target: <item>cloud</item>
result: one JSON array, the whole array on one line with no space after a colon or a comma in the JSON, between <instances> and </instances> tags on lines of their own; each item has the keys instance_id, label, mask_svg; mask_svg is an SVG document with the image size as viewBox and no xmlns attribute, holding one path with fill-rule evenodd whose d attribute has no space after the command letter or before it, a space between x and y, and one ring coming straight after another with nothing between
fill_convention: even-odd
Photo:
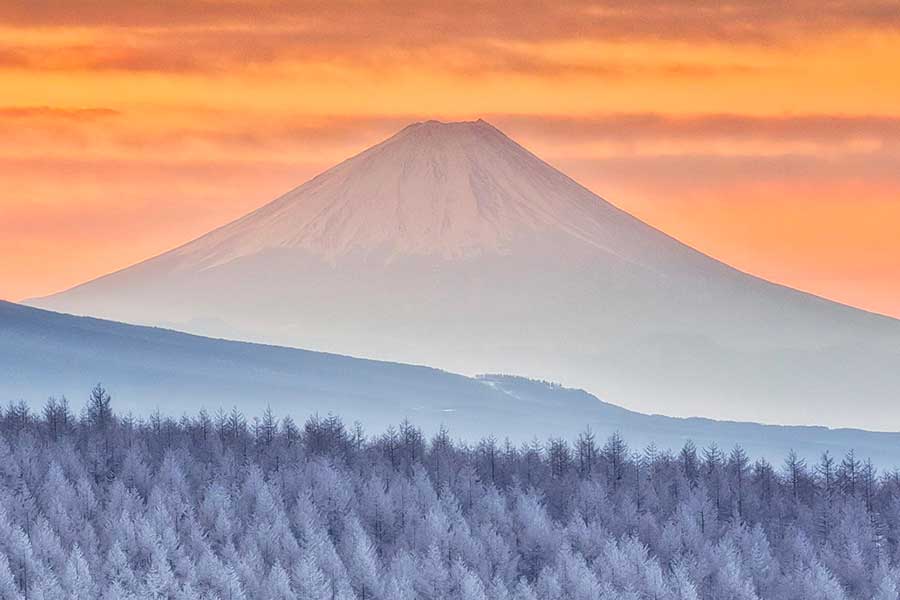
<instances>
[{"instance_id":1,"label":"cloud","mask_svg":"<svg viewBox=\"0 0 900 600\"><path fill-rule=\"evenodd\" d=\"M34 0L0 3L0 68L34 71L120 71L144 73L235 75L238 69L253 70L263 66L319 65L326 70L340 67L374 73L405 68L467 76L521 75L545 78L576 77L611 81L638 78L678 81L729 76L738 77L779 70L778 61L755 62L760 57L737 49L771 51L774 45L802 49L802 42L810 35L852 33L862 29L895 32L900 25L900 13L890 0L772 2L765 0L741 0L725 3L709 0L575 1L552 3L524 0L514 4L468 0L421 3L408 0L380 2L357 0L348 2L253 0L135 0L129 3L112 0ZM618 43L653 44L691 43L694 51L671 54L611 51L609 46ZM726 54L696 51L707 42L731 50ZM581 45L580 52L553 52L553 44Z\"/></svg>"},{"instance_id":2,"label":"cloud","mask_svg":"<svg viewBox=\"0 0 900 600\"><path fill-rule=\"evenodd\" d=\"M467 73L505 72L546 76L574 75L607 78L648 75L693 78L754 71L758 66L738 61L730 64L668 60L662 55L649 65L621 56L588 55L578 60L543 55L540 46L550 43L606 44L625 41L712 42L725 46L792 44L809 35L870 29L893 32L900 24L900 13L892 0L861 0L857 2L798 0L788 3L754 0L723 3L716 0L637 0L632 2L575 0L557 3L522 1L514 4L465 0L422 3L409 0L378 2L359 0L349 2L252 0L135 0L127 3L116 0L34 0L0 3L0 28L0 66L26 69L159 71L164 72L226 72L238 65L247 66L285 62L346 62L375 69L388 64L427 63ZM55 28L81 32L79 43L61 40L51 32ZM21 44L15 31L26 28L44 43Z\"/></svg>"},{"instance_id":3,"label":"cloud","mask_svg":"<svg viewBox=\"0 0 900 600\"><path fill-rule=\"evenodd\" d=\"M361 45L390 41L398 45L418 45L478 38L532 40L597 37L647 36L686 39L766 39L790 29L794 35L803 30L843 27L865 27L890 28L900 23L900 14L893 0L795 0L787 3L768 0L738 0L725 3L718 0L575 0L557 3L525 0L512 4L477 0L440 1L425 3L408 0L330 2L323 0L133 0L127 3L116 0L33 0L0 4L0 22L18 26L189 27L217 27L245 25L254 28L273 22L317 42L337 42Z\"/></svg>"},{"instance_id":4,"label":"cloud","mask_svg":"<svg viewBox=\"0 0 900 600\"><path fill-rule=\"evenodd\" d=\"M900 140L900 117L886 116L830 115L803 115L761 116L741 114L698 114L676 115L653 112L619 113L575 116L494 114L485 117L506 127L552 139L571 141L604 139L637 140L658 138L675 139L695 139L712 138L835 141L858 137Z\"/></svg>"},{"instance_id":5,"label":"cloud","mask_svg":"<svg viewBox=\"0 0 900 600\"><path fill-rule=\"evenodd\" d=\"M348 69L378 72L396 66L427 65L430 69L467 77L482 77L500 74L533 76L545 78L582 77L614 80L655 77L675 79L707 78L728 75L748 75L761 71L758 66L737 61L715 64L704 63L700 58L692 61L659 58L639 60L592 54L577 58L547 56L541 46L509 46L491 40L465 40L432 46L416 45L398 51L392 43L373 44L363 48L349 43L338 43L330 39L313 39L286 31L202 30L187 33L175 29L132 32L127 35L99 32L94 42L64 43L50 37L29 46L0 43L0 68L38 71L112 71L226 75L260 66L287 66L301 64L341 65Z\"/></svg>"},{"instance_id":6,"label":"cloud","mask_svg":"<svg viewBox=\"0 0 900 600\"><path fill-rule=\"evenodd\" d=\"M726 156L706 154L684 154L676 156L626 156L597 158L589 157L570 157L558 162L577 179L586 179L587 174L612 180L648 184L660 189L672 184L686 190L700 187L737 188L742 185L753 185L762 182L789 182L826 187L836 182L858 181L896 191L900 190L900 156L893 151L833 158L808 155L760 156L756 155Z\"/></svg>"},{"instance_id":7,"label":"cloud","mask_svg":"<svg viewBox=\"0 0 900 600\"><path fill-rule=\"evenodd\" d=\"M42 121L55 120L78 121L76 122L91 121L116 116L122 113L117 110L103 107L74 109L48 106L38 106L6 107L0 106L0 120L38 120Z\"/></svg>"}]
</instances>

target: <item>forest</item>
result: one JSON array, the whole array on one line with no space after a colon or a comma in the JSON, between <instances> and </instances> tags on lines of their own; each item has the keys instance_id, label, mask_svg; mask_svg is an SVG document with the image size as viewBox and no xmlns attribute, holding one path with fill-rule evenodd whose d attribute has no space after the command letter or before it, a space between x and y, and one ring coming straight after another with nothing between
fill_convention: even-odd
<instances>
[{"instance_id":1,"label":"forest","mask_svg":"<svg viewBox=\"0 0 900 600\"><path fill-rule=\"evenodd\" d=\"M252 419L235 410L176 417L155 413L145 419L116 414L110 394L97 385L84 406L73 409L65 399L50 399L39 412L20 402L8 405L0 418L0 600L96 598L108 599L495 600L898 599L900 576L900 472L878 472L862 457L824 455L813 465L790 453L780 465L749 457L741 448L696 447L688 439L681 448L629 448L626 431L600 441L588 429L575 440L547 439L516 447L498 436L473 444L457 442L447 430L428 437L409 421L380 432L368 432L333 415L310 417L302 423L267 412Z\"/></svg>"}]
</instances>

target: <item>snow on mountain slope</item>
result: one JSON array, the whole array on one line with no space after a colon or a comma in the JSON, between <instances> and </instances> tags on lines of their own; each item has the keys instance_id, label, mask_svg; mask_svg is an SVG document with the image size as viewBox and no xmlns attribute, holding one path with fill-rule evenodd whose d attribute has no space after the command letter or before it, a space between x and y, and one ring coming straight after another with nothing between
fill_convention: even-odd
<instances>
[{"instance_id":1,"label":"snow on mountain slope","mask_svg":"<svg viewBox=\"0 0 900 600\"><path fill-rule=\"evenodd\" d=\"M213 266L273 248L301 249L330 260L359 253L390 260L402 256L437 256L447 259L462 259L490 253L508 254L525 235L565 236L615 255L618 249L603 242L621 237L628 230L642 227L607 203L597 204L595 196L510 140L484 121L445 124L433 122L412 124L388 140L348 160L266 206L172 253L178 267Z\"/></svg>"},{"instance_id":2,"label":"snow on mountain slope","mask_svg":"<svg viewBox=\"0 0 900 600\"><path fill-rule=\"evenodd\" d=\"M358 419L369 431L380 432L406 418L432 435L444 424L455 438L472 442L493 434L501 443L506 437L516 444L556 437L573 439L589 426L601 441L618 430L636 450L652 442L659 448L677 450L690 438L701 448L713 443L727 449L738 443L754 456L780 463L791 448L812 462L826 449L838 457L854 447L859 457L869 457L881 468L900 466L900 434L814 427L787 427L644 415L604 402L585 392L507 376L485 376L477 380L425 367L388 363L286 348L199 337L177 332L55 313L0 301L0 403L24 399L37 410L49 395L67 395L74 411L80 410L92 386L101 380L112 393L116 411L146 417L158 408L163 415L175 417L205 408L211 413L236 406L249 417L261 415L268 405L278 415L290 415L300 422L312 413L340 415L348 424Z\"/></svg>"},{"instance_id":3,"label":"snow on mountain slope","mask_svg":"<svg viewBox=\"0 0 900 600\"><path fill-rule=\"evenodd\" d=\"M623 405L643 411L787 423L814 423L900 429L900 322L840 305L743 274L690 248L621 211L545 163L485 122L414 124L246 216L166 254L54 296L32 302L36 306L138 323L163 324L198 332L435 366L469 374L486 371L525 374L581 387Z\"/></svg>"}]
</instances>

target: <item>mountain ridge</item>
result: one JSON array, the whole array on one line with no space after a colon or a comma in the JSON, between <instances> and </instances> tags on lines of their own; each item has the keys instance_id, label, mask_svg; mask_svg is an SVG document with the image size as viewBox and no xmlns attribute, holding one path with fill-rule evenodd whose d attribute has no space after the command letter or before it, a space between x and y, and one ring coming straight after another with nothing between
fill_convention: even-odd
<instances>
[{"instance_id":1,"label":"mountain ridge","mask_svg":"<svg viewBox=\"0 0 900 600\"><path fill-rule=\"evenodd\" d=\"M787 426L641 414L605 401L585 391L520 377L492 374L475 379L421 365L408 365L221 339L205 338L175 331L62 314L0 301L0 400L25 399L35 411L48 396L65 394L78 410L78 397L86 398L91 387L100 380L113 393L116 412L148 418L156 409L173 417L195 411L238 408L249 416L258 416L268 407L278 414L303 419L312 414L334 413L349 423L357 420L370 430L380 431L407 418L431 435L444 424L453 436L472 442L491 435L522 443L554 437L573 439L588 426L601 439L618 431L635 447L651 444L676 451L689 439L701 447L714 443L726 449L739 442L747 451L779 463L791 448L812 461L826 449L838 456L852 449L884 468L900 466L900 433L804 426Z\"/></svg>"}]
</instances>

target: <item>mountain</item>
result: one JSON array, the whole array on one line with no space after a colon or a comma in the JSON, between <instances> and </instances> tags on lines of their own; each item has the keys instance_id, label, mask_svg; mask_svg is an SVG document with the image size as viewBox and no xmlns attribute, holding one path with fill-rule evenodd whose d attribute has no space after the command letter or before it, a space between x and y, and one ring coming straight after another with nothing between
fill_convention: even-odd
<instances>
[{"instance_id":1,"label":"mountain","mask_svg":"<svg viewBox=\"0 0 900 600\"><path fill-rule=\"evenodd\" d=\"M314 413L335 413L349 423L358 420L370 431L382 431L406 418L432 435L443 423L454 437L472 441L491 435L519 444L553 436L573 439L589 426L601 441L618 430L635 449L653 443L659 448L679 449L690 438L700 447L713 443L727 449L739 443L752 455L780 463L791 448L812 462L825 450L839 456L852 449L885 469L900 465L900 434L816 427L789 427L666 417L636 413L602 401L586 392L521 378L496 375L471 378L425 367L375 361L294 349L200 337L178 332L55 313L0 301L0 401L26 400L36 410L49 395L67 395L75 411L81 408L90 388L100 380L112 391L116 411L145 417L157 409L170 416L237 407L249 416L259 416L269 405L274 413L302 420Z\"/></svg>"},{"instance_id":2,"label":"mountain","mask_svg":"<svg viewBox=\"0 0 900 600\"><path fill-rule=\"evenodd\" d=\"M145 324L162 324L196 332L398 361L428 364L467 374L486 371L522 374L581 387L624 406L645 411L785 423L900 428L900 322L838 304L752 277L698 252L616 208L533 155L486 122L416 123L242 218L161 256L31 304L45 308Z\"/></svg>"}]
</instances>

